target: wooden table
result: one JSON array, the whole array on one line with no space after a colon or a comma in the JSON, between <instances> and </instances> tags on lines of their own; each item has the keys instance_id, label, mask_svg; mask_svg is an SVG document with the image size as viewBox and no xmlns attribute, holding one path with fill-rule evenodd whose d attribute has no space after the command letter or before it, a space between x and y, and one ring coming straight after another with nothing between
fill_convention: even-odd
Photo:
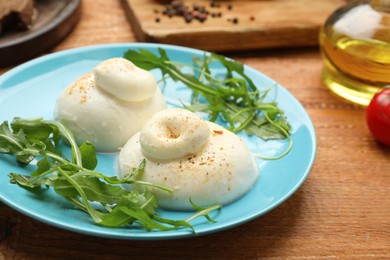
<instances>
[{"instance_id":1,"label":"wooden table","mask_svg":"<svg viewBox=\"0 0 390 260\"><path fill-rule=\"evenodd\" d=\"M320 71L323 63L317 48L304 49L264 51L225 54L267 74L291 91L307 110L315 126L318 144L317 157L313 168L307 180L297 192L283 204L269 213L248 223L219 233L188 239L161 241L128 241L93 237L59 229L31 219L0 203L0 259L115 259L172 258L185 259L189 258L240 259L390 259L390 149L380 145L373 140L365 124L365 113L364 109L340 100L328 91L320 82ZM104 43L131 42L136 41L118 1L87 0L83 1L83 12L81 20L70 36L50 52L76 47ZM1 69L0 74L4 73L8 69Z\"/></svg>"}]
</instances>

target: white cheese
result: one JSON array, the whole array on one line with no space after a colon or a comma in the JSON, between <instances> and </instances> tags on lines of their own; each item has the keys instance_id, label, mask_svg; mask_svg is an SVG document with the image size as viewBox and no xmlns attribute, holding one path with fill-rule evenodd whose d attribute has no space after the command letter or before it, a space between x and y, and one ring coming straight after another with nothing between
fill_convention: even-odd
<instances>
[{"instance_id":1,"label":"white cheese","mask_svg":"<svg viewBox=\"0 0 390 260\"><path fill-rule=\"evenodd\" d=\"M78 144L86 140L92 143L99 152L114 152L124 145L128 139L140 130L144 124L153 114L166 108L164 97L156 85L156 81L149 79L145 80L145 87L143 84L144 75L137 78L140 74L134 74L132 70L122 72L121 67L130 67L135 66L130 61L115 58L104 62L97 66L94 73L89 73L79 78L65 89L58 98L56 104L54 114L55 119L61 122L72 131ZM127 97L134 93L134 100L129 102L130 98L119 98L123 92L123 97ZM96 84L96 78L98 78L100 84ZM144 88L146 93L141 93ZM138 67L136 71L142 71Z\"/></svg>"},{"instance_id":2,"label":"white cheese","mask_svg":"<svg viewBox=\"0 0 390 260\"><path fill-rule=\"evenodd\" d=\"M223 205L233 202L249 191L257 180L259 173L254 157L243 140L233 133L216 124L201 119L193 113L183 109L167 109L155 114L142 130L131 138L121 150L119 157L119 178L124 177L132 168L136 168L142 160L146 160L145 172L138 177L140 180L172 188L174 192L170 193L154 188L149 188L157 196L160 207L173 210L193 210L190 199L200 206L209 206L217 204ZM148 142L147 146L156 148L145 153L145 142ZM155 133L155 137L142 138L146 132L148 136ZM144 187L133 185L138 190ZM194 144L195 140L199 140L199 144ZM169 154L174 154L171 159ZM183 140L189 140L188 144Z\"/></svg>"},{"instance_id":3,"label":"white cheese","mask_svg":"<svg viewBox=\"0 0 390 260\"><path fill-rule=\"evenodd\" d=\"M143 101L152 97L156 90L156 81L153 75L147 71L139 68L129 61L123 58L112 58L104 61L93 69L94 79L97 86L111 94L116 98L124 101L133 102Z\"/></svg>"}]
</instances>

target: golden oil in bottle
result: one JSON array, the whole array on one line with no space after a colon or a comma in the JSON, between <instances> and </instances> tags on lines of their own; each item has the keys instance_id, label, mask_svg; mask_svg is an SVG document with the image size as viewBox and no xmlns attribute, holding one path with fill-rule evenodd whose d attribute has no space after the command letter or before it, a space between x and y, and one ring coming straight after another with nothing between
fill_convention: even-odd
<instances>
[{"instance_id":1,"label":"golden oil in bottle","mask_svg":"<svg viewBox=\"0 0 390 260\"><path fill-rule=\"evenodd\" d=\"M368 105L373 95L379 90L386 86L390 86L390 0L384 0L380 1L356 1L346 6L339 9L330 16L322 28L320 34L320 44L321 50L325 63L322 73L322 79L325 85L333 92L347 100L363 105Z\"/></svg>"}]
</instances>

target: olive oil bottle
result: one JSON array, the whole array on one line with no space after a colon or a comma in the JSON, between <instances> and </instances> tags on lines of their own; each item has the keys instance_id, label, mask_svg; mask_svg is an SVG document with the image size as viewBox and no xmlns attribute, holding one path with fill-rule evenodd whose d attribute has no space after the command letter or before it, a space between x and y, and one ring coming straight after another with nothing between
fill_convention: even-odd
<instances>
[{"instance_id":1,"label":"olive oil bottle","mask_svg":"<svg viewBox=\"0 0 390 260\"><path fill-rule=\"evenodd\" d=\"M386 86L390 86L390 0L376 0L371 1L353 1L349 4L335 11L327 20L321 30L320 35L320 45L325 64L322 73L322 79L325 85L332 91L343 98L352 102L366 106L377 91Z\"/></svg>"}]
</instances>

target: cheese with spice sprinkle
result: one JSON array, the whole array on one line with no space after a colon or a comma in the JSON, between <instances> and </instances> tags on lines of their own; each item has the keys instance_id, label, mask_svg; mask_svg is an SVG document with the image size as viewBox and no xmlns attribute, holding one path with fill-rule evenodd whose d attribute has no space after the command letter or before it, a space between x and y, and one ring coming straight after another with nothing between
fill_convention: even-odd
<instances>
[{"instance_id":1,"label":"cheese with spice sprinkle","mask_svg":"<svg viewBox=\"0 0 390 260\"><path fill-rule=\"evenodd\" d=\"M146 159L145 171L137 179L164 186L174 190L171 194L157 188L148 188L157 196L160 207L173 210L193 210L190 199L197 204L204 207L217 204L224 205L232 202L238 199L250 190L258 178L258 168L254 157L243 140L233 133L216 124L202 119L194 113L183 109L177 108L173 109L167 109L157 113L147 122L140 132L133 136L120 151L119 158L119 177L122 178L134 168L138 167L142 160ZM140 189L144 188L134 185L134 188Z\"/></svg>"},{"instance_id":2,"label":"cheese with spice sprinkle","mask_svg":"<svg viewBox=\"0 0 390 260\"><path fill-rule=\"evenodd\" d=\"M165 100L157 85L153 75L148 72L137 67L128 60L121 58L113 58L103 62L94 68L93 72L88 73L82 76L66 88L57 99L54 114L55 119L61 122L72 131L78 144L87 141L92 143L99 152L114 152L124 145L128 139L141 129L144 124L153 114L166 108Z\"/></svg>"}]
</instances>

